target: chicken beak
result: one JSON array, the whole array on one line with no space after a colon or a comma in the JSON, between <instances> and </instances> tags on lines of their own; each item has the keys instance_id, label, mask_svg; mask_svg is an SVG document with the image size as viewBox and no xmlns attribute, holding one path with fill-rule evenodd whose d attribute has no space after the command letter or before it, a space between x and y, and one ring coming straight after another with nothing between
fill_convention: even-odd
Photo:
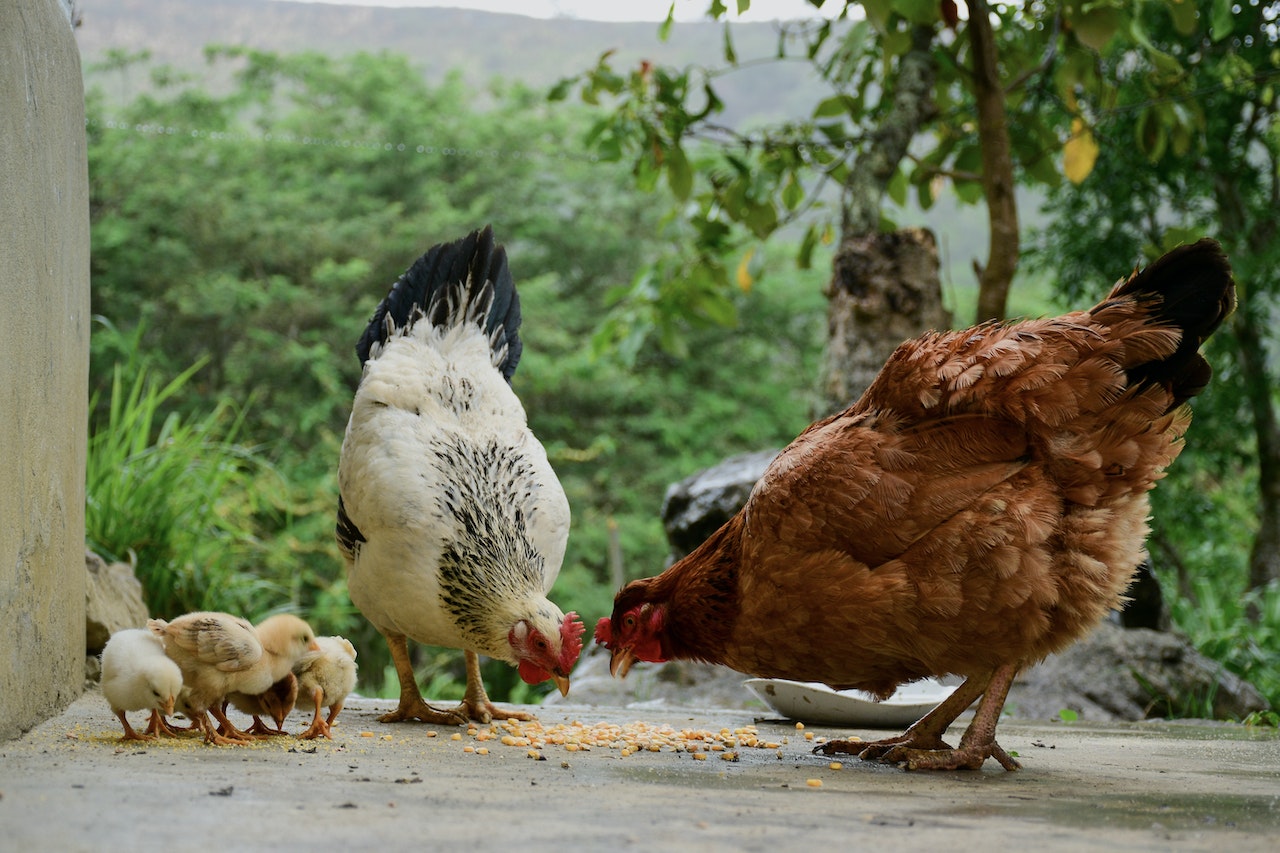
<instances>
[{"instance_id":1,"label":"chicken beak","mask_svg":"<svg viewBox=\"0 0 1280 853\"><path fill-rule=\"evenodd\" d=\"M614 650L611 655L610 666L610 672L612 677L619 678L625 678L636 659L632 651L629 647L621 647Z\"/></svg>"},{"instance_id":2,"label":"chicken beak","mask_svg":"<svg viewBox=\"0 0 1280 853\"><path fill-rule=\"evenodd\" d=\"M307 646L307 650L313 652L317 652L321 650L321 648L317 640L312 639Z\"/></svg>"},{"instance_id":3,"label":"chicken beak","mask_svg":"<svg viewBox=\"0 0 1280 853\"><path fill-rule=\"evenodd\" d=\"M556 674L552 674L552 679L555 683L559 691L562 696L567 696L570 688L570 681L568 677Z\"/></svg>"},{"instance_id":4,"label":"chicken beak","mask_svg":"<svg viewBox=\"0 0 1280 853\"><path fill-rule=\"evenodd\" d=\"M176 697L172 696L168 696L161 710L164 716L173 716Z\"/></svg>"}]
</instances>

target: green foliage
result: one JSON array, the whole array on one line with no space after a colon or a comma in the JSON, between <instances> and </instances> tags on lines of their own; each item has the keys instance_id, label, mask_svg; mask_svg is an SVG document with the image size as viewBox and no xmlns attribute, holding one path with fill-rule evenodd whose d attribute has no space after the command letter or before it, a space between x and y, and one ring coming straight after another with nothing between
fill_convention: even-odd
<instances>
[{"instance_id":1,"label":"green foliage","mask_svg":"<svg viewBox=\"0 0 1280 853\"><path fill-rule=\"evenodd\" d=\"M253 544L253 531L247 513L222 496L245 494L252 483L252 452L234 442L242 421L224 403L195 418L163 413L166 402L180 392L202 365L196 364L163 385L138 363L115 364L104 418L91 429L87 460L86 540L89 547L106 559L133 561L151 612L168 617L197 609L227 609L260 616L265 601L280 597L281 590L272 581L241 570L239 555Z\"/></svg>"}]
</instances>

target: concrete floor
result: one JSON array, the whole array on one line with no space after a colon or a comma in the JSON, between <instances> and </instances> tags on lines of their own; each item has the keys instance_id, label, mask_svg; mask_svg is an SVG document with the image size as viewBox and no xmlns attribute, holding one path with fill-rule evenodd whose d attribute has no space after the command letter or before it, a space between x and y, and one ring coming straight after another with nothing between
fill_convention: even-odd
<instances>
[{"instance_id":1,"label":"concrete floor","mask_svg":"<svg viewBox=\"0 0 1280 853\"><path fill-rule=\"evenodd\" d=\"M100 695L89 692L57 718L0 747L0 848L11 850L323 850L380 849L564 851L569 850L839 850L863 847L888 850L1280 850L1280 733L1237 726L1144 723L1127 725L1001 723L1000 743L1020 756L1024 769L1008 774L991 761L982 772L914 773L848 759L837 770L804 739L857 735L869 740L887 733L796 725L740 711L650 710L564 706L538 710L542 727L570 735L603 722L719 732L753 726L761 745L702 750L703 760L688 752L641 750L624 757L620 749L544 746L537 761L526 746L502 745L499 727L487 741L455 729L376 722L392 702L354 699L340 717L331 742L281 737L243 747L214 747L189 739L143 744L118 742L120 728ZM308 722L297 712L285 726L298 733Z\"/></svg>"}]
</instances>

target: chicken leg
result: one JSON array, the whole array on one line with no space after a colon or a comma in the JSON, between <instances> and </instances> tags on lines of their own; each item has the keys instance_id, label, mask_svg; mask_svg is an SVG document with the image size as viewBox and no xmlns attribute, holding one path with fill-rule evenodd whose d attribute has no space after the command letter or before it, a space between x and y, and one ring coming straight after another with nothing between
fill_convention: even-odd
<instances>
[{"instance_id":1,"label":"chicken leg","mask_svg":"<svg viewBox=\"0 0 1280 853\"><path fill-rule=\"evenodd\" d=\"M314 708L314 716L310 728L298 735L299 739L313 739L321 735L332 740L331 725L341 707L341 703L337 703L330 711L328 719L324 719L321 714L324 695L323 689L317 685L312 692L312 697Z\"/></svg>"},{"instance_id":2,"label":"chicken leg","mask_svg":"<svg viewBox=\"0 0 1280 853\"><path fill-rule=\"evenodd\" d=\"M453 710L467 719L486 724L494 720L502 720L513 719L523 721L531 721L537 718L533 714L526 712L502 710L490 701L484 686L480 668L478 654L467 649L464 653L467 682L463 703Z\"/></svg>"},{"instance_id":3,"label":"chicken leg","mask_svg":"<svg viewBox=\"0 0 1280 853\"><path fill-rule=\"evenodd\" d=\"M163 714L157 710L152 710L146 733L150 735L175 738L198 733L202 730L194 720L184 727L171 725Z\"/></svg>"},{"instance_id":4,"label":"chicken leg","mask_svg":"<svg viewBox=\"0 0 1280 853\"><path fill-rule=\"evenodd\" d=\"M1006 665L985 676L971 676L943 702L897 737L871 742L836 740L816 747L814 751L827 755L841 753L857 755L863 759L904 765L906 769L979 769L988 757L994 758L1008 771L1021 767L994 739L996 725L1018 666ZM971 723L962 736L959 747L951 747L941 739L947 728L980 694L982 699Z\"/></svg>"},{"instance_id":5,"label":"chicken leg","mask_svg":"<svg viewBox=\"0 0 1280 853\"><path fill-rule=\"evenodd\" d=\"M433 707L424 701L419 690L408 652L406 636L384 634L390 651L400 684L401 694L398 707L393 711L380 717L380 722L386 723L407 721L413 719L432 724L449 725L465 725L469 720L461 710L441 710Z\"/></svg>"},{"instance_id":6,"label":"chicken leg","mask_svg":"<svg viewBox=\"0 0 1280 853\"><path fill-rule=\"evenodd\" d=\"M115 713L123 725L124 733L121 737L121 741L128 741L132 740L143 741L155 740L155 735L148 732L138 733L130 724L124 711L116 709Z\"/></svg>"}]
</instances>

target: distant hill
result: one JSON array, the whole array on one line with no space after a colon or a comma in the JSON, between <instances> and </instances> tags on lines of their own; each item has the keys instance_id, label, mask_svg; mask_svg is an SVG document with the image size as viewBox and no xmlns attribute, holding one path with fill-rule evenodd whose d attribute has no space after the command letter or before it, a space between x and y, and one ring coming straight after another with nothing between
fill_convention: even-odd
<instances>
[{"instance_id":1,"label":"distant hill","mask_svg":"<svg viewBox=\"0 0 1280 853\"><path fill-rule=\"evenodd\" d=\"M520 16L447 8L390 8L283 2L276 0L78 0L84 19L77 35L87 80L94 82L93 66L112 50L149 51L155 60L192 73L204 69L203 47L211 44L244 46L278 52L317 51L330 54L386 50L407 55L433 81L454 69L478 85L497 77L543 87L592 67L604 51L614 50L614 69L625 72L643 59L666 64L721 64L724 26L713 22L675 24L668 42L659 42L656 23L608 23L566 19L541 20ZM761 120L803 116L812 105L813 80L805 64L740 69L716 82L726 104L725 123L739 128ZM777 51L778 33L772 23L734 24L734 45L740 59L773 56Z\"/></svg>"}]
</instances>

